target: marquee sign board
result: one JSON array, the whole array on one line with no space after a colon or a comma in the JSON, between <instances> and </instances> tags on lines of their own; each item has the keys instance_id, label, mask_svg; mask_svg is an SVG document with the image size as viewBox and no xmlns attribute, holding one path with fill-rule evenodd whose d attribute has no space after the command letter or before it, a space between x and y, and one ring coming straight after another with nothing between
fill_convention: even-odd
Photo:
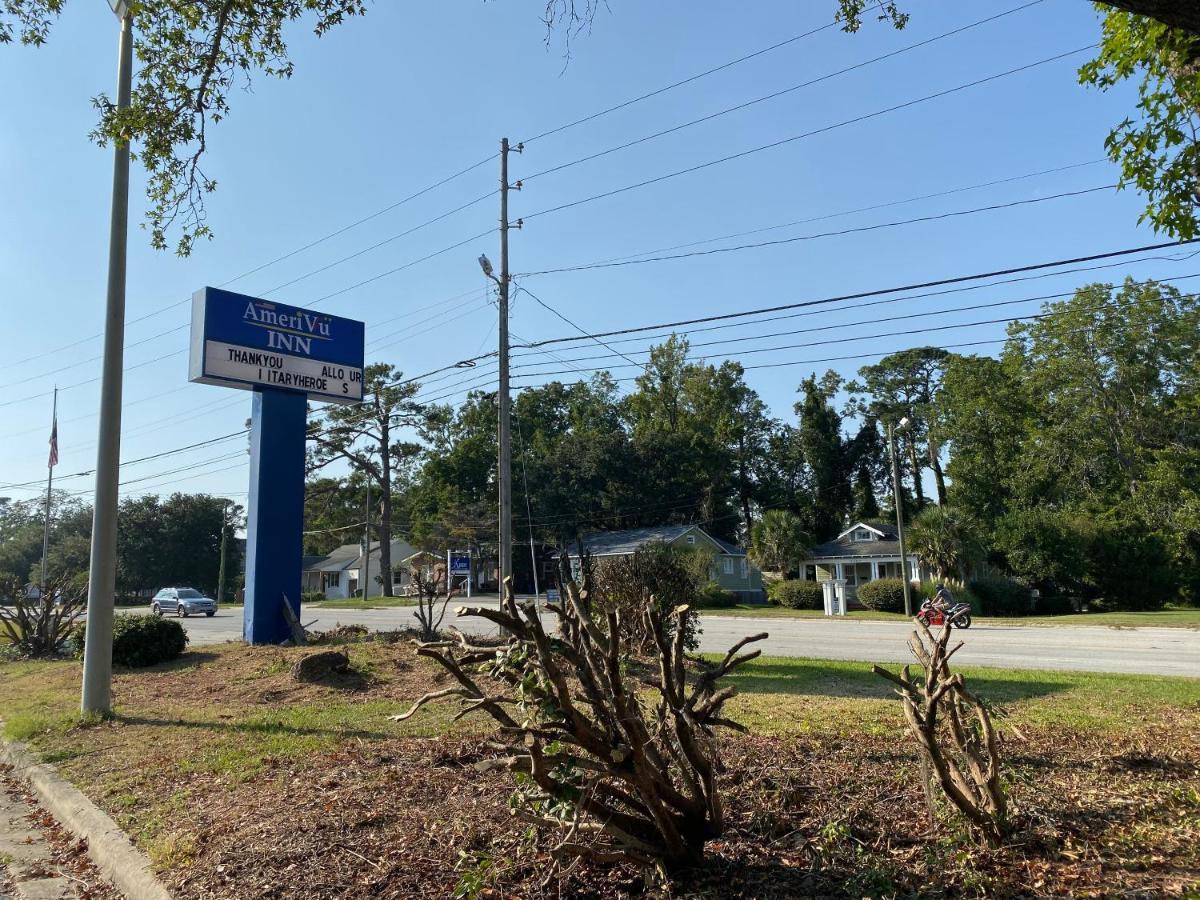
<instances>
[{"instance_id":1,"label":"marquee sign board","mask_svg":"<svg viewBox=\"0 0 1200 900\"><path fill-rule=\"evenodd\" d=\"M362 322L209 287L193 294L190 367L190 381L251 390L266 388L306 394L313 401L352 404L362 401L365 327Z\"/></svg>"}]
</instances>

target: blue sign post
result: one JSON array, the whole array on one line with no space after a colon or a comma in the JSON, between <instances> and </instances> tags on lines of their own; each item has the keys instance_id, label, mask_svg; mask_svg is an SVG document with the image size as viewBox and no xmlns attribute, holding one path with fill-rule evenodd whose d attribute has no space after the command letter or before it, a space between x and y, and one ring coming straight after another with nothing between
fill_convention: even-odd
<instances>
[{"instance_id":1,"label":"blue sign post","mask_svg":"<svg viewBox=\"0 0 1200 900\"><path fill-rule=\"evenodd\" d=\"M193 295L190 372L191 381L254 391L251 425L251 457L243 634L249 644L282 643L292 635L283 611L284 598L298 618L300 610L307 401L358 403L363 397L364 323L208 287Z\"/></svg>"}]
</instances>

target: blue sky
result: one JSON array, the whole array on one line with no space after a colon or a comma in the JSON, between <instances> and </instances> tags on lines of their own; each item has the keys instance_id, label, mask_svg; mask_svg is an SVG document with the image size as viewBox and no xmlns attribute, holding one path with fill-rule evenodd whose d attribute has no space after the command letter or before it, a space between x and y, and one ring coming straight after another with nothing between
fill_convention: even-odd
<instances>
[{"instance_id":1,"label":"blue sky","mask_svg":"<svg viewBox=\"0 0 1200 900\"><path fill-rule=\"evenodd\" d=\"M556 38L547 47L536 0L448 0L439 3L381 4L320 40L298 27L290 37L296 73L287 83L261 79L233 96L233 115L210 132L208 171L220 183L208 206L216 237L185 260L149 249L144 230L133 228L130 243L123 458L129 460L241 429L250 409L250 394L187 383L185 299L203 284L219 285L381 209L493 153L502 134L516 142L822 25L833 16L834 0L745 4L612 3L589 34L574 38L569 65ZM512 237L512 268L517 274L573 266L806 219L824 219L705 247L797 236L1025 200L1112 184L1117 172L1101 159L1103 138L1134 106L1129 88L1100 95L1076 84L1084 54L637 190L532 219ZM0 360L0 484L44 478L51 388L59 383L60 477L94 466L98 383L66 387L98 377L112 154L89 143L93 95L112 88L117 26L103 3L71 3L45 48L0 47L0 96L0 301L7 358ZM1136 223L1142 198L1107 190L985 213L705 257L520 279L536 295L588 330L609 330L854 292L1152 243L1156 236ZM368 356L416 374L492 348L496 322L475 257L499 255L494 234L386 276L380 275L494 227L498 208L491 198L395 241L388 239L494 189L497 170L492 162L337 237L229 284L229 288L367 321ZM530 180L510 204L514 218L833 124L1087 45L1099 39L1098 14L1083 0L1047 0L980 27L621 152ZM583 125L531 142L510 168L514 180L860 62L1020 5L1018 1L953 4L914 0L909 28L899 33L872 22L855 36L833 28ZM1038 302L917 319L905 324L855 324L863 319L1063 292L1091 280L1188 275L1188 262L1158 260L862 309L834 304L809 317L697 335L695 341L809 327L825 331L710 348L751 365L881 353L911 345L991 340L1004 335L999 323L890 338L880 333L1033 313ZM244 442L234 440L123 469L127 493L203 490L245 499ZM797 384L813 369L853 373L865 359L749 371L748 380L779 417L790 419ZM517 294L511 330L523 340L571 334L573 330L524 294ZM1057 173L831 219L831 214L1066 166ZM551 357L513 359L529 373L567 368ZM608 352L583 341L554 350L567 359ZM130 216L137 223L146 204L136 172ZM91 479L60 480L63 489L87 491ZM37 490L5 489L0 494L32 498ZM751 348L808 344L761 354ZM647 344L615 344L630 355Z\"/></svg>"}]
</instances>

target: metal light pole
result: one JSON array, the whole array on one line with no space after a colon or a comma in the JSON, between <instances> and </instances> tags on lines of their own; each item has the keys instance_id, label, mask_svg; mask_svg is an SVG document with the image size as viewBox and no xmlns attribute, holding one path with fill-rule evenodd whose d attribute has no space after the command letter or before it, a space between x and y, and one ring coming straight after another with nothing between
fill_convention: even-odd
<instances>
[{"instance_id":1,"label":"metal light pole","mask_svg":"<svg viewBox=\"0 0 1200 900\"><path fill-rule=\"evenodd\" d=\"M114 157L109 256L92 539L90 557L87 620L81 702L82 713L110 714L111 709L112 637L116 566L116 543L122 389L130 155L127 141L117 139L114 144ZM120 21L117 110L130 107L133 39L131 10L128 0L110 0L110 5Z\"/></svg>"},{"instance_id":2,"label":"metal light pole","mask_svg":"<svg viewBox=\"0 0 1200 900\"><path fill-rule=\"evenodd\" d=\"M901 570L905 614L908 618L913 616L911 589L904 535L902 495L900 480L897 450L893 425L887 423L889 450L891 458L894 499L896 510L897 533L901 559ZM906 417L900 420L897 427L902 430L908 426L910 420Z\"/></svg>"}]
</instances>

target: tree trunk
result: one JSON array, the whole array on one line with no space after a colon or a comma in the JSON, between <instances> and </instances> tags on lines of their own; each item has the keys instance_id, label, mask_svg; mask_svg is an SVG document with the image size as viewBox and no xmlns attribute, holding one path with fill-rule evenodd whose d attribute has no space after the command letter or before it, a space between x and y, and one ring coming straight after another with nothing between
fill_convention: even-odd
<instances>
[{"instance_id":1,"label":"tree trunk","mask_svg":"<svg viewBox=\"0 0 1200 900\"><path fill-rule=\"evenodd\" d=\"M935 442L931 439L928 444L931 467L934 473L939 505L947 505L947 493L943 469L941 465L938 451Z\"/></svg>"},{"instance_id":2,"label":"tree trunk","mask_svg":"<svg viewBox=\"0 0 1200 900\"><path fill-rule=\"evenodd\" d=\"M914 514L924 508L925 504L922 482L922 469L917 451L916 438L909 432L905 438L908 448L909 457L912 468L912 475L916 510Z\"/></svg>"},{"instance_id":3,"label":"tree trunk","mask_svg":"<svg viewBox=\"0 0 1200 900\"><path fill-rule=\"evenodd\" d=\"M749 479L746 471L745 450L742 446L739 463L739 488L743 519L745 527L745 539L748 545L751 537L753 524L750 507L750 490Z\"/></svg>"},{"instance_id":4,"label":"tree trunk","mask_svg":"<svg viewBox=\"0 0 1200 900\"><path fill-rule=\"evenodd\" d=\"M1099 0L1103 5L1148 17L1167 25L1200 36L1200 5L1193 0Z\"/></svg>"}]
</instances>

